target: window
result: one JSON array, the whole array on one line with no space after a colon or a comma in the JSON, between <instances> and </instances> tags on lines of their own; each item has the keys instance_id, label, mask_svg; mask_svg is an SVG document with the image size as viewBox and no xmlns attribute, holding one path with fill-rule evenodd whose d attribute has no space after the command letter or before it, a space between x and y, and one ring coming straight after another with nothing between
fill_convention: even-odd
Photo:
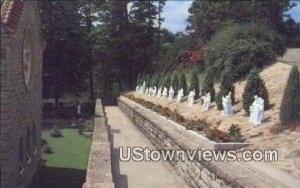
<instances>
[{"instance_id":1,"label":"window","mask_svg":"<svg viewBox=\"0 0 300 188\"><path fill-rule=\"evenodd\" d=\"M22 65L23 73L23 77L26 88L27 90L31 79L32 68L33 54L32 55L33 51L32 34L30 29L26 29L24 35L23 46L22 61L23 61Z\"/></svg>"}]
</instances>

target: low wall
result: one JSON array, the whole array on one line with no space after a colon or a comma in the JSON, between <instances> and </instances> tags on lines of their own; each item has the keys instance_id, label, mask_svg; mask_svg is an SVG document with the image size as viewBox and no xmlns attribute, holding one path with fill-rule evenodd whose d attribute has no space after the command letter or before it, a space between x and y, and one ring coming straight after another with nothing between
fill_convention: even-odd
<instances>
[{"instance_id":1,"label":"low wall","mask_svg":"<svg viewBox=\"0 0 300 188\"><path fill-rule=\"evenodd\" d=\"M270 182L261 177L254 172L242 167L238 164L234 162L222 162L210 161L212 162L193 160L195 161L184 160L186 161L170 161L170 163L176 171L178 175L188 183L190 187L209 187L213 188L226 187L274 187L274 185ZM142 106L126 98L121 96L118 101L120 108L155 146L160 150L172 149L173 150L196 150L200 148L207 149L207 148L213 149L205 141L196 139L188 133L189 131L177 126L173 122Z\"/></svg>"},{"instance_id":2,"label":"low wall","mask_svg":"<svg viewBox=\"0 0 300 188\"><path fill-rule=\"evenodd\" d=\"M115 188L112 175L111 160L111 148L108 136L108 128L104 111L102 103L100 99L96 99L95 113L94 128L92 144L91 145L88 164L86 177L86 181L83 185L83 188Z\"/></svg>"}]
</instances>

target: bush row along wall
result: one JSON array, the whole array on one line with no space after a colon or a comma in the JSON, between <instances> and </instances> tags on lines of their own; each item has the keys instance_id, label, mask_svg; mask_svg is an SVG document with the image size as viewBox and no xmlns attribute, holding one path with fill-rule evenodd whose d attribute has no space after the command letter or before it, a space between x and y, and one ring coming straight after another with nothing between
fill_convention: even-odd
<instances>
[{"instance_id":1,"label":"bush row along wall","mask_svg":"<svg viewBox=\"0 0 300 188\"><path fill-rule=\"evenodd\" d=\"M111 148L108 136L108 129L105 115L102 103L100 99L97 99L96 102L95 113L96 117L95 118L93 138L90 151L88 164L86 177L86 181L83 185L83 188L115 188L112 175L111 160Z\"/></svg>"},{"instance_id":2,"label":"bush row along wall","mask_svg":"<svg viewBox=\"0 0 300 188\"><path fill-rule=\"evenodd\" d=\"M170 161L170 163L180 177L188 183L190 187L209 187L213 188L222 187L273 187L272 183L265 180L253 172L240 167L238 164L234 163L213 161L209 162L196 160L192 161L184 160L186 161ZM196 150L199 148L206 149L204 145L197 141L192 139L177 129L175 127L170 121L165 118L126 98L121 96L118 101L120 108L155 146L156 146L158 150Z\"/></svg>"}]
</instances>

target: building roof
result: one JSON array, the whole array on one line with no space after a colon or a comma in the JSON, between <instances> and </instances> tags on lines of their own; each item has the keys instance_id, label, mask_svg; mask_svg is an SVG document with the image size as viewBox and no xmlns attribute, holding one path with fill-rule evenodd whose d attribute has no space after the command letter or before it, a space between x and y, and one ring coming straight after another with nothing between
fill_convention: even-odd
<instances>
[{"instance_id":1,"label":"building roof","mask_svg":"<svg viewBox=\"0 0 300 188\"><path fill-rule=\"evenodd\" d=\"M3 28L5 31L11 34L15 33L16 29L17 31L18 26L22 13L24 5L24 1L22 0L3 0L5 1L1 2L1 29Z\"/></svg>"}]
</instances>

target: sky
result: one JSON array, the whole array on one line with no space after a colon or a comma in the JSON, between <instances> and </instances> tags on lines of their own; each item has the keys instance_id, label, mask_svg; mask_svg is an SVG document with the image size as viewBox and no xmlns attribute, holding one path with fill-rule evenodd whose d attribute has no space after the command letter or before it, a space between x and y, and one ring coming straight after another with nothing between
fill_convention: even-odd
<instances>
[{"instance_id":1,"label":"sky","mask_svg":"<svg viewBox=\"0 0 300 188\"><path fill-rule=\"evenodd\" d=\"M183 32L185 29L187 25L186 19L187 19L189 15L188 10L192 3L192 1L190 0L185 0L187 1L181 0L167 0L164 10L162 14L165 20L162 25L163 28L167 28L169 30L174 33L181 31ZM287 12L287 13L291 15L293 19L297 22L300 22L300 0L296 0L294 1L290 1L296 3L296 7L293 8Z\"/></svg>"}]
</instances>

